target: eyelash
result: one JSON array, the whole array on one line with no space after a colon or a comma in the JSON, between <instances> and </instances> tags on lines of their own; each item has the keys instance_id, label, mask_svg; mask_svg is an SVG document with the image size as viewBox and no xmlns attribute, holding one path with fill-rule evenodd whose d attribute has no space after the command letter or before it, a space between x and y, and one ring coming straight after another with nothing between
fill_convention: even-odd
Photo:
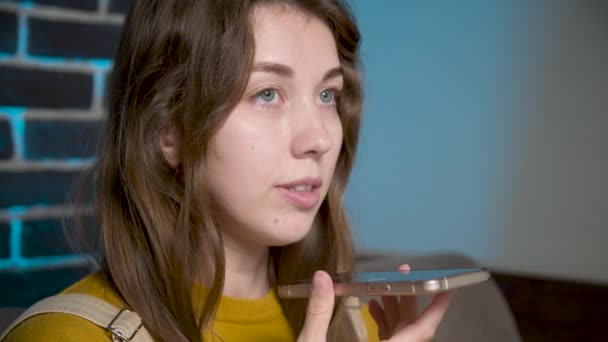
<instances>
[{"instance_id":1,"label":"eyelash","mask_svg":"<svg viewBox=\"0 0 608 342\"><path fill-rule=\"evenodd\" d=\"M269 91L273 91L276 96L282 97L281 92L277 89L272 87L268 87L261 90L253 95L251 99L254 102L260 101L260 105L265 106L271 106L275 104L271 102L261 101L261 97L265 92ZM331 103L333 105L338 105L341 95L341 91L335 87L331 87L322 90L318 95L324 92L331 91L334 97ZM274 101L274 96L273 99Z\"/></svg>"}]
</instances>

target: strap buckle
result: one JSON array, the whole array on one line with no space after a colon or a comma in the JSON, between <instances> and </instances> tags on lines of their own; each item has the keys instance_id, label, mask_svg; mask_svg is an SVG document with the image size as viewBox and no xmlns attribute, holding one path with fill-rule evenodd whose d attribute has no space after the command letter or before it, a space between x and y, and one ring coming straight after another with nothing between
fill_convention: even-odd
<instances>
[{"instance_id":1,"label":"strap buckle","mask_svg":"<svg viewBox=\"0 0 608 342\"><path fill-rule=\"evenodd\" d=\"M124 326L114 326L117 320L119 320L121 315L125 314L134 313L124 308L119 311L119 312L111 321L106 328L112 335L113 341L126 342L132 341L133 338L143 325L140 318L140 323L130 336L126 336L127 332Z\"/></svg>"}]
</instances>

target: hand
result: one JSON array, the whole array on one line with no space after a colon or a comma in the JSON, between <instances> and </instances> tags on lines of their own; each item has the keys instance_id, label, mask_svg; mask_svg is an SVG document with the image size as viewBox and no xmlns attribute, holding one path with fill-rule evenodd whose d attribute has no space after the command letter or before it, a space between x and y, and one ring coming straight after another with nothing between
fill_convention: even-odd
<instances>
[{"instance_id":1,"label":"hand","mask_svg":"<svg viewBox=\"0 0 608 342\"><path fill-rule=\"evenodd\" d=\"M452 300L454 295L453 291L438 294L434 297L431 303L417 319L416 314L416 296L401 296L399 298L392 296L382 296L383 307L375 300L370 301L369 306L370 313L378 325L380 339L393 342L402 341L430 341L433 337L438 326ZM399 270L403 272L409 272L410 268L408 264L399 266Z\"/></svg>"},{"instance_id":2,"label":"hand","mask_svg":"<svg viewBox=\"0 0 608 342\"><path fill-rule=\"evenodd\" d=\"M332 316L334 305L334 291L333 282L330 276L325 271L316 271L313 277L312 290L307 309L305 321L301 332L297 340L299 342L317 342L326 341L327 332Z\"/></svg>"}]
</instances>

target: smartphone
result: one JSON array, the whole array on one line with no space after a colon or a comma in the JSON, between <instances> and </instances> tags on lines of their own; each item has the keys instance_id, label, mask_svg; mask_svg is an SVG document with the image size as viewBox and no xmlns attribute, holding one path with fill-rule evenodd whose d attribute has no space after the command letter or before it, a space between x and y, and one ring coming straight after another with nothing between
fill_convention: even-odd
<instances>
[{"instance_id":1,"label":"smartphone","mask_svg":"<svg viewBox=\"0 0 608 342\"><path fill-rule=\"evenodd\" d=\"M432 294L486 281L490 278L490 274L485 268L452 268L450 269L421 269L406 271L366 272L347 274L339 274L332 277L334 282L334 291L336 296L394 296ZM278 285L278 295L282 298L305 298L310 296L311 279L304 281L299 281Z\"/></svg>"}]
</instances>

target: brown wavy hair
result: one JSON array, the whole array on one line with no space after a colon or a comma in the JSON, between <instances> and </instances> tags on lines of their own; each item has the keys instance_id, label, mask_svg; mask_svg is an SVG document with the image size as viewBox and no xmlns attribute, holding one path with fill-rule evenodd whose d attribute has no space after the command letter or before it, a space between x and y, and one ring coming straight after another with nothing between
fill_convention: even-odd
<instances>
[{"instance_id":1,"label":"brown wavy hair","mask_svg":"<svg viewBox=\"0 0 608 342\"><path fill-rule=\"evenodd\" d=\"M254 7L277 3L292 7L321 19L333 31L344 76L344 85L338 107L343 129L343 143L332 182L311 231L302 241L283 247L270 247L269 278L273 284L311 277L318 268L332 272L351 272L353 267L352 238L343 207L343 195L352 166L359 132L361 105L361 89L358 67L359 32L346 5L338 0L230 0L136 0L127 18L115 61L106 128L97 163L93 169L96 211L101 232L102 271L130 308L141 316L145 326L155 339L165 341L199 341L212 320L222 293L225 265L221 229L215 225L208 189L206 153L209 141L241 98L247 83L253 59L254 47L251 18ZM328 336L333 340L355 340L357 328L343 302L338 301ZM169 126L175 129L179 137L180 162L178 167L170 167L160 151L159 136ZM303 325L306 309L306 300L280 300L294 335L299 333ZM195 312L192 286L200 280L201 268L212 278L211 288L201 312Z\"/></svg>"}]
</instances>

